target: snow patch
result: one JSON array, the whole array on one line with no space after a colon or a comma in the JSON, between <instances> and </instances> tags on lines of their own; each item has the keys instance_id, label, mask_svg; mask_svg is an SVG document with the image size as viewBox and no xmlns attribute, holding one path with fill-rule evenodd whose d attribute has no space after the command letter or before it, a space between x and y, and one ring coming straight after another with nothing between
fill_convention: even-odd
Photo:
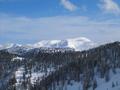
<instances>
[{"instance_id":1,"label":"snow patch","mask_svg":"<svg viewBox=\"0 0 120 90\"><path fill-rule=\"evenodd\" d=\"M25 58L19 57L18 56L13 58L12 57L12 61L20 60L21 61Z\"/></svg>"}]
</instances>

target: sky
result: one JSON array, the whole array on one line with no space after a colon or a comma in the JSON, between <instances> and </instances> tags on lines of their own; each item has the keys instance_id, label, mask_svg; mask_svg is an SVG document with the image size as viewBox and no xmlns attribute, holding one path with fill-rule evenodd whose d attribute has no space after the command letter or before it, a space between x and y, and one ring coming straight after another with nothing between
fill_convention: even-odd
<instances>
[{"instance_id":1,"label":"sky","mask_svg":"<svg viewBox=\"0 0 120 90\"><path fill-rule=\"evenodd\" d=\"M100 43L115 41L120 41L120 0L0 0L0 44L11 43L19 43L23 44L30 43L34 43L43 40L62 39L74 38L79 37L85 37L90 39L95 42Z\"/></svg>"}]
</instances>

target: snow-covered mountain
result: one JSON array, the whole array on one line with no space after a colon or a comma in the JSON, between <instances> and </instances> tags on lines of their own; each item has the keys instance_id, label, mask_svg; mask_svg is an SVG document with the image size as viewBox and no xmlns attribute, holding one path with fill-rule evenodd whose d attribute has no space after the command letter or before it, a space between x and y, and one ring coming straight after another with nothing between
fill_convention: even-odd
<instances>
[{"instance_id":1,"label":"snow-covered mountain","mask_svg":"<svg viewBox=\"0 0 120 90\"><path fill-rule=\"evenodd\" d=\"M13 48L17 46L21 47L23 45L11 43L7 43L9 44L1 45L0 46L0 50L3 49L8 49Z\"/></svg>"},{"instance_id":2,"label":"snow-covered mountain","mask_svg":"<svg viewBox=\"0 0 120 90\"><path fill-rule=\"evenodd\" d=\"M32 45L28 45L34 48L46 47L51 48L73 48L77 51L85 50L91 48L95 46L95 43L89 39L88 39L84 37L80 37L76 38L63 40L44 40L39 42Z\"/></svg>"},{"instance_id":3,"label":"snow-covered mountain","mask_svg":"<svg viewBox=\"0 0 120 90\"><path fill-rule=\"evenodd\" d=\"M33 44L22 45L20 44L12 44L14 43L4 45L0 45L0 49L7 49L8 51L8 52L16 54L26 53L25 52L31 49L38 48L46 48L44 49L49 48L72 48L76 50L77 51L85 50L91 48L95 46L95 43L89 39L88 39L84 37L80 37L76 38L63 40L43 40L37 43Z\"/></svg>"},{"instance_id":4,"label":"snow-covered mountain","mask_svg":"<svg viewBox=\"0 0 120 90\"><path fill-rule=\"evenodd\" d=\"M24 45L17 44L9 43L11 44L1 45L0 49L4 49L8 51L10 53L16 54L20 54L25 53L28 49L29 51L29 48L24 46Z\"/></svg>"},{"instance_id":5,"label":"snow-covered mountain","mask_svg":"<svg viewBox=\"0 0 120 90\"><path fill-rule=\"evenodd\" d=\"M40 50L44 49L50 49L50 50L54 49L53 47L56 49L60 49L53 46L49 46L52 44L48 44L48 45L48 48L44 47L42 48L38 48L43 46L36 45L38 46L34 46L35 44L30 47L34 47L34 48L29 51L28 47L27 49L21 45L17 44L12 44L7 46L10 46L6 49L8 50L15 48L19 51L20 48L24 48L30 52L32 50L36 50L32 52L34 52L38 51L37 55L36 53L29 54L29 58L27 57L16 55L11 54L2 50L0 52L0 62L1 72L0 86L0 90L12 90L16 87L16 90L26 90L24 89L31 90L38 90L35 88L39 88L39 90L41 90L44 88L47 90L51 89L58 90L120 90L120 43L118 40L117 42L109 43L100 46L92 49L81 52L73 52L75 51L68 53L39 53ZM75 42L76 44L74 44L74 46L69 46L72 47L77 47L77 45L84 45L83 41L86 41L86 43L92 42L88 39L84 40L85 38L81 39L81 41L78 37L77 39L69 39L66 46L71 45ZM62 47L60 48L64 49L65 44L64 44L60 46ZM73 43L69 44L67 44L71 42L73 42ZM77 44L76 42L78 41L79 41ZM56 41L54 44L56 45ZM12 84L10 83L8 82L12 82ZM51 42L53 41L48 41Z\"/></svg>"}]
</instances>

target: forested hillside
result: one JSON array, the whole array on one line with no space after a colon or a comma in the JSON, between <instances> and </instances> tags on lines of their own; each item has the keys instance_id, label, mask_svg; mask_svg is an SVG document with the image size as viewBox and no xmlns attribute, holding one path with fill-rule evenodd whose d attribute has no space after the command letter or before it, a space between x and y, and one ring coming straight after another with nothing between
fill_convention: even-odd
<instances>
[{"instance_id":1,"label":"forested hillside","mask_svg":"<svg viewBox=\"0 0 120 90\"><path fill-rule=\"evenodd\" d=\"M120 42L115 42L113 43L107 44L91 49L83 51L74 51L54 52L50 53L46 52L41 52L40 50L36 53L26 52L28 53L23 56L25 57L20 57L16 59L15 58L19 56L15 55L14 55L7 52L0 51L0 68L2 68L0 72L0 90L119 90L120 88L120 77L119 79L120 71ZM4 61L4 60L8 60L9 61ZM6 59L3 58L7 57L6 58ZM5 79L8 78L7 80Z\"/></svg>"}]
</instances>

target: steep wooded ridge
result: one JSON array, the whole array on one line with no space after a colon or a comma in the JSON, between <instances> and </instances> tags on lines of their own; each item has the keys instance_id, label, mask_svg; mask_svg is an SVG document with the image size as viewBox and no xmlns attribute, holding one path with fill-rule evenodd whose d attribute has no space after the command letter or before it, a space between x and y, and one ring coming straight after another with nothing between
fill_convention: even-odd
<instances>
[{"instance_id":1,"label":"steep wooded ridge","mask_svg":"<svg viewBox=\"0 0 120 90\"><path fill-rule=\"evenodd\" d=\"M39 50L37 50L37 53L29 52L25 54L23 59L22 60L18 58L16 59L12 59L16 57L16 55L11 54L7 52L7 53L2 54L0 50L0 67L2 68L2 72L0 72L0 90L119 90L120 86L120 81L114 80L111 83L111 78L116 75L120 75L118 71L120 70L120 42L116 42L112 43L106 44L95 48L83 51L78 51L56 52L52 53L48 52L42 52ZM8 60L3 63L4 60L3 57L4 54L4 57L10 55ZM101 83L103 80L104 82L105 80L104 85L109 85L107 86L102 87ZM8 78L7 80L4 78Z\"/></svg>"}]
</instances>

